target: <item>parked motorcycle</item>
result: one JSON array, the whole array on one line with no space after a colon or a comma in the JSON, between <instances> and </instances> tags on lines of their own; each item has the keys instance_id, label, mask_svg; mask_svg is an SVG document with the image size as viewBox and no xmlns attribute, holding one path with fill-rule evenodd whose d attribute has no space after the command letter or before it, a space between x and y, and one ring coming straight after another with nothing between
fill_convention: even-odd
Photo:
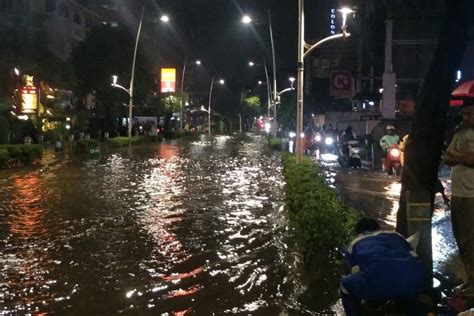
<instances>
[{"instance_id":1,"label":"parked motorcycle","mask_svg":"<svg viewBox=\"0 0 474 316\"><path fill-rule=\"evenodd\" d=\"M388 149L387 154L385 161L385 170L387 171L388 175L393 175L400 176L402 168L400 161L401 152L400 151L398 145L394 144L396 145L393 145Z\"/></svg>"}]
</instances>

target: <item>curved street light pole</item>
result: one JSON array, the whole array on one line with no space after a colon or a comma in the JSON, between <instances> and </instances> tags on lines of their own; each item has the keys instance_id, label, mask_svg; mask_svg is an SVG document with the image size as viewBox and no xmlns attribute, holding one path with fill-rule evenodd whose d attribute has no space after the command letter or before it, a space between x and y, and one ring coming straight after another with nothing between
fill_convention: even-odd
<instances>
[{"instance_id":1,"label":"curved street light pole","mask_svg":"<svg viewBox=\"0 0 474 316\"><path fill-rule=\"evenodd\" d=\"M351 34L346 32L346 28L347 15L353 13L352 9L344 8L338 11L343 14L342 33L330 36L325 38L313 45L306 45L304 38L304 0L298 0L298 52L297 75L297 110L296 117L297 121L296 124L296 162L298 163L302 161L303 148L303 144L301 135L303 131L303 105L304 91L303 87L304 81L304 59L309 53L322 44L328 41L344 37L349 37ZM305 52L305 47L308 50Z\"/></svg>"},{"instance_id":2,"label":"curved street light pole","mask_svg":"<svg viewBox=\"0 0 474 316\"><path fill-rule=\"evenodd\" d=\"M277 91L276 69L276 65L275 52L273 35L271 17L270 10L268 10L269 30L271 43L272 53L273 75L273 118L272 135L276 138L278 125L277 122L277 113L276 109Z\"/></svg>"},{"instance_id":3,"label":"curved street light pole","mask_svg":"<svg viewBox=\"0 0 474 316\"><path fill-rule=\"evenodd\" d=\"M129 91L128 89L129 95L129 111L128 134L128 138L129 146L131 145L132 125L133 104L134 86L134 76L135 72L136 58L138 47L139 39L141 31L143 20L144 13L145 9L145 6L142 6L142 8L139 25L136 38L133 58L132 65L130 84Z\"/></svg>"},{"instance_id":4,"label":"curved street light pole","mask_svg":"<svg viewBox=\"0 0 474 316\"><path fill-rule=\"evenodd\" d=\"M270 83L267 66L266 65L266 61L264 57L263 60L263 61L266 79L267 91L267 98L268 102L267 111L267 117L270 117L272 93L272 89Z\"/></svg>"},{"instance_id":5,"label":"curved street light pole","mask_svg":"<svg viewBox=\"0 0 474 316\"><path fill-rule=\"evenodd\" d=\"M211 110L212 94L214 83L214 76L212 76L211 82L209 95L208 112L208 131L209 137L211 134Z\"/></svg>"},{"instance_id":6,"label":"curved street light pole","mask_svg":"<svg viewBox=\"0 0 474 316\"><path fill-rule=\"evenodd\" d=\"M181 83L181 93L180 91L181 96L181 100L180 119L180 129L181 133L183 131L184 117L184 107L185 103L184 92L184 80L186 69L187 60L187 56L185 56L185 60L184 61L182 74Z\"/></svg>"}]
</instances>

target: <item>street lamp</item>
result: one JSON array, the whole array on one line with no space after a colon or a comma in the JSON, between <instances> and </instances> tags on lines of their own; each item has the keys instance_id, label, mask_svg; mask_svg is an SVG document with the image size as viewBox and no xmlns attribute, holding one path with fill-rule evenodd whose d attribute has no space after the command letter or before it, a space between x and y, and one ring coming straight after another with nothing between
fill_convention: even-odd
<instances>
[{"instance_id":1,"label":"street lamp","mask_svg":"<svg viewBox=\"0 0 474 316\"><path fill-rule=\"evenodd\" d=\"M180 129L181 133L183 131L184 117L184 106L185 102L184 97L184 81L186 70L187 61L187 57L186 55L185 60L183 66L182 76L181 83L181 100L180 119ZM193 63L196 65L201 65L201 61L199 60L197 60Z\"/></svg>"},{"instance_id":2,"label":"street lamp","mask_svg":"<svg viewBox=\"0 0 474 316\"><path fill-rule=\"evenodd\" d=\"M127 89L117 83L117 76L113 76L113 81L111 84L113 87L120 88L128 93L129 97L129 102L128 133L128 137L129 145L131 145L132 123L133 102L134 90L134 79L136 60L138 45L142 27L144 14L145 10L145 4L142 7L139 24L136 37L133 58L132 63L130 83L129 89ZM159 19L163 22L168 22L170 17L163 16Z\"/></svg>"},{"instance_id":3,"label":"street lamp","mask_svg":"<svg viewBox=\"0 0 474 316\"><path fill-rule=\"evenodd\" d=\"M305 44L304 35L304 0L298 0L298 52L297 75L297 110L296 117L297 121L296 128L296 135L300 135L303 131L303 97L304 99L303 91L304 69L304 59L309 53L322 44L328 41L340 38L350 37L350 33L346 32L347 15L355 12L348 8L343 8L338 10L343 16L343 20L341 28L342 32L325 38L313 45ZM303 145L302 138L297 137L296 144L296 162L301 162L303 150Z\"/></svg>"},{"instance_id":4,"label":"street lamp","mask_svg":"<svg viewBox=\"0 0 474 316\"><path fill-rule=\"evenodd\" d=\"M214 76L212 76L211 81L209 95L208 113L208 134L211 135L211 120L212 102L212 95L214 84L214 83L218 83L224 86L225 82L223 79L221 79L217 81L214 80ZM203 107L202 108L203 110Z\"/></svg>"},{"instance_id":5,"label":"street lamp","mask_svg":"<svg viewBox=\"0 0 474 316\"><path fill-rule=\"evenodd\" d=\"M270 117L271 101L272 90L270 84L269 76L268 74L268 70L266 64L265 58L261 58L263 59L263 65L265 73L266 79L267 90L268 110L267 116ZM259 66L255 62L251 61L249 61L248 64L250 67ZM258 84L261 85L264 83L260 81L259 80Z\"/></svg>"},{"instance_id":6,"label":"street lamp","mask_svg":"<svg viewBox=\"0 0 474 316\"><path fill-rule=\"evenodd\" d=\"M269 35L270 37L272 55L273 77L273 118L274 118L272 131L273 129L273 136L275 137L277 132L276 101L276 97L277 97L276 93L277 89L276 72L276 65L275 52L274 41L273 37L272 24L270 10L267 10L268 16ZM242 19L243 24L250 24L252 21L251 17L248 15L244 15ZM271 94L271 89L270 92Z\"/></svg>"}]
</instances>

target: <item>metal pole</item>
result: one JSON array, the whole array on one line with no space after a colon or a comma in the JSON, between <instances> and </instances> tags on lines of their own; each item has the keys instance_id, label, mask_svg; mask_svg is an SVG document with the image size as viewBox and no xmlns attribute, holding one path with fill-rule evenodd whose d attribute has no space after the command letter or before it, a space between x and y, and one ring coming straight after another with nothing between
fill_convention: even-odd
<instances>
[{"instance_id":1,"label":"metal pole","mask_svg":"<svg viewBox=\"0 0 474 316\"><path fill-rule=\"evenodd\" d=\"M271 17L270 10L268 10L269 28L271 44L272 51L273 71L273 124L272 133L275 138L277 134L278 123L277 125L277 113L276 109L277 91L276 69L276 65L275 52L273 35Z\"/></svg>"},{"instance_id":2,"label":"metal pole","mask_svg":"<svg viewBox=\"0 0 474 316\"><path fill-rule=\"evenodd\" d=\"M265 58L263 60L265 73L266 77L267 91L267 100L268 98L267 105L267 114L268 118L270 116L271 100L271 89L268 72Z\"/></svg>"},{"instance_id":3,"label":"metal pole","mask_svg":"<svg viewBox=\"0 0 474 316\"><path fill-rule=\"evenodd\" d=\"M242 132L242 125L241 114L238 114L239 118L239 129L241 135Z\"/></svg>"},{"instance_id":4,"label":"metal pole","mask_svg":"<svg viewBox=\"0 0 474 316\"><path fill-rule=\"evenodd\" d=\"M141 31L143 19L145 8L143 5L142 9L139 25L137 33L135 45L132 65L131 76L129 92L130 99L129 100L129 114L128 131L128 135L129 145L131 145L132 123L132 112L133 112L132 108L133 108L134 78L136 59L137 52L138 48L139 39Z\"/></svg>"},{"instance_id":5,"label":"metal pole","mask_svg":"<svg viewBox=\"0 0 474 316\"><path fill-rule=\"evenodd\" d=\"M181 102L180 121L180 129L181 133L183 131L184 117L184 105L185 101L184 96L184 80L186 68L187 60L187 56L185 56L185 59L183 67L181 85Z\"/></svg>"},{"instance_id":6,"label":"metal pole","mask_svg":"<svg viewBox=\"0 0 474 316\"><path fill-rule=\"evenodd\" d=\"M211 110L212 94L214 82L214 76L212 76L209 95L208 113L208 134L211 135Z\"/></svg>"},{"instance_id":7,"label":"metal pole","mask_svg":"<svg viewBox=\"0 0 474 316\"><path fill-rule=\"evenodd\" d=\"M298 47L297 80L297 113L296 117L297 121L296 132L296 162L301 162L303 152L301 135L303 128L303 91L304 69L304 0L298 0L299 13L298 24Z\"/></svg>"}]
</instances>

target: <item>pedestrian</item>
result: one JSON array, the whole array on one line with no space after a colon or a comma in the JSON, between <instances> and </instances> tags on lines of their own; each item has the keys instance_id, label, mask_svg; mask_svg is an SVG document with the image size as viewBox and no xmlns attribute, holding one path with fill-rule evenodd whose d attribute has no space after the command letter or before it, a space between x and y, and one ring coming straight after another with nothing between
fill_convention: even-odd
<instances>
[{"instance_id":1,"label":"pedestrian","mask_svg":"<svg viewBox=\"0 0 474 316\"><path fill-rule=\"evenodd\" d=\"M350 268L352 273L342 278L340 290L344 309L348 316L355 316L362 315L362 302L385 302L389 300L405 300L413 302L410 312L414 315L421 315L416 302L418 294L422 291L427 283L427 275L421 261L405 238L401 235L393 231L382 231L376 219L366 217L360 219L356 225L356 231L358 235L350 244L345 254L346 262Z\"/></svg>"},{"instance_id":2,"label":"pedestrian","mask_svg":"<svg viewBox=\"0 0 474 316\"><path fill-rule=\"evenodd\" d=\"M466 281L455 289L458 294L465 297L474 298L474 231L472 228L474 221L474 101L468 102L461 109L463 120L461 127L455 134L443 157L444 163L452 167L451 172L451 216L453 232L466 273L467 277Z\"/></svg>"}]
</instances>

